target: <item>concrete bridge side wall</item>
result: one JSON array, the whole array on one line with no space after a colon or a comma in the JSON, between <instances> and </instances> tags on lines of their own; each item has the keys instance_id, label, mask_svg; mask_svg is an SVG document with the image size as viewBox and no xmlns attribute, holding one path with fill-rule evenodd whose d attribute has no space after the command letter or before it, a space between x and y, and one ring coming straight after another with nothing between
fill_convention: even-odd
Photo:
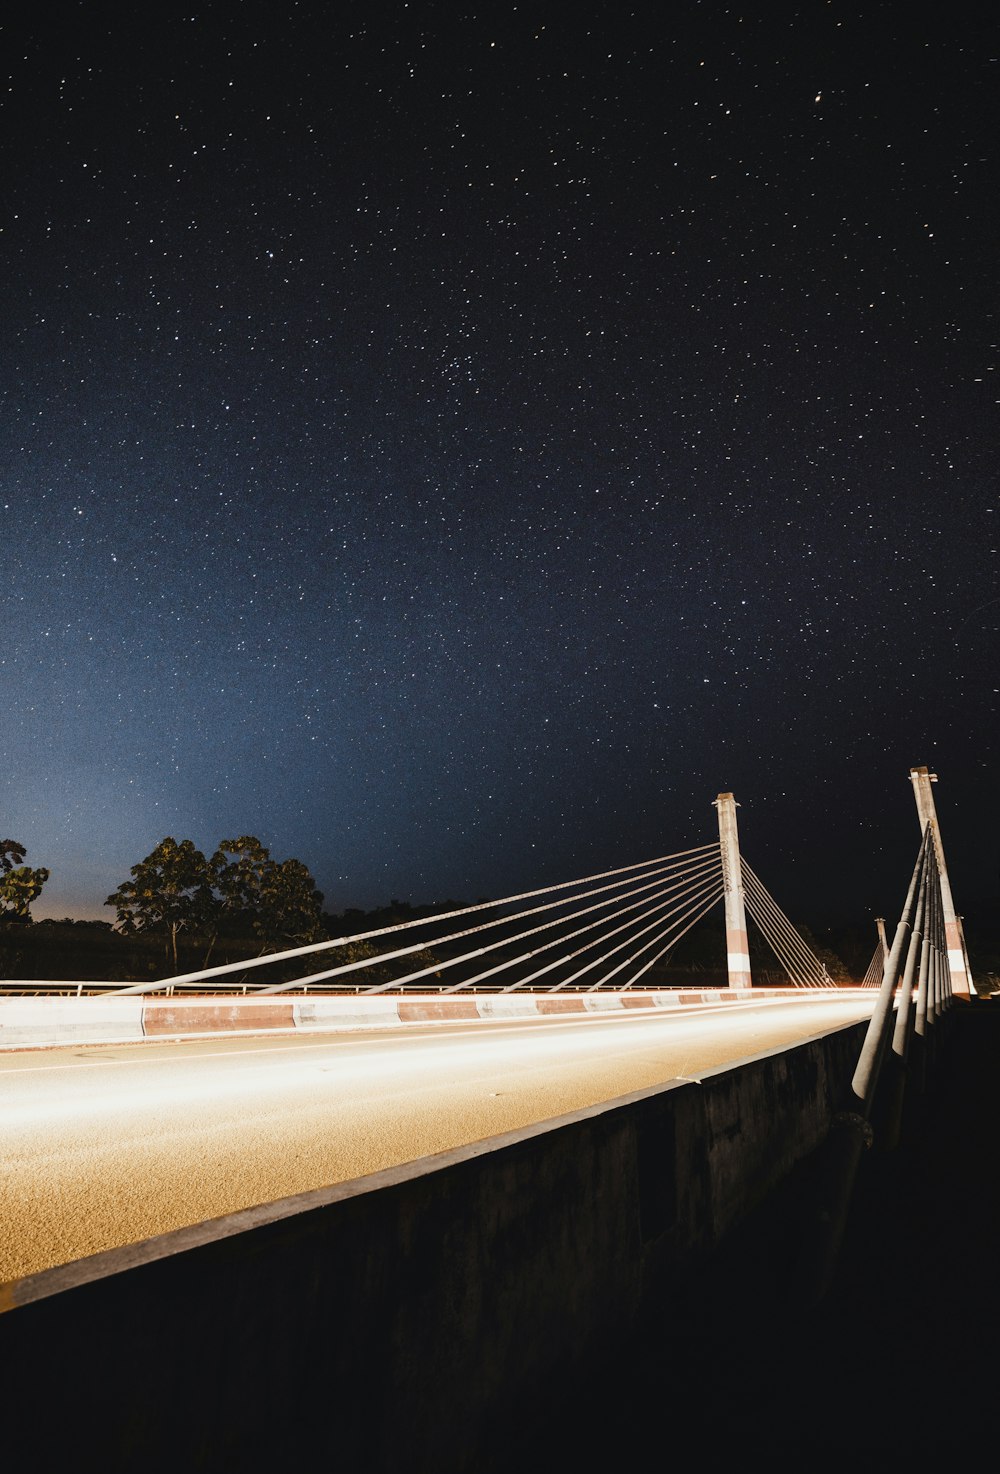
<instances>
[{"instance_id":1,"label":"concrete bridge side wall","mask_svg":"<svg viewBox=\"0 0 1000 1474\"><path fill-rule=\"evenodd\" d=\"M0 1345L7 1407L40 1441L48 1463L89 1446L107 1469L280 1467L309 1450L311 1467L465 1474L522 1408L537 1407L547 1387L578 1375L583 1410L590 1395L620 1395L628 1368L606 1381L608 1351L656 1319L669 1336L671 1294L789 1171L822 1141L855 1065L865 1031L863 1022L793 1049L637 1096L493 1149L482 1143L451 1165L234 1233L224 1225L204 1225L205 1242L180 1254L143 1245L148 1260L0 1314Z\"/></svg>"}]
</instances>

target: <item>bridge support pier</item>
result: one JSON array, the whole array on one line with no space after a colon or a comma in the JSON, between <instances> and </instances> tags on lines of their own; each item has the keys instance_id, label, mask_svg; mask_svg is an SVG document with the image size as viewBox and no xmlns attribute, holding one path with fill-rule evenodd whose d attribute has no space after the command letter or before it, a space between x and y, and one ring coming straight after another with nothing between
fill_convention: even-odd
<instances>
[{"instance_id":1,"label":"bridge support pier","mask_svg":"<svg viewBox=\"0 0 1000 1474\"><path fill-rule=\"evenodd\" d=\"M750 988L752 984L746 922L744 889L742 879L736 810L738 806L732 793L720 793L714 803L718 813L725 902L728 984L730 988Z\"/></svg>"},{"instance_id":2,"label":"bridge support pier","mask_svg":"<svg viewBox=\"0 0 1000 1474\"><path fill-rule=\"evenodd\" d=\"M975 993L967 961L967 957L960 919L956 915L949 881L931 784L937 781L937 776L926 767L912 767L910 774L922 833L930 825L939 873L942 908L951 990L954 995L968 999Z\"/></svg>"}]
</instances>

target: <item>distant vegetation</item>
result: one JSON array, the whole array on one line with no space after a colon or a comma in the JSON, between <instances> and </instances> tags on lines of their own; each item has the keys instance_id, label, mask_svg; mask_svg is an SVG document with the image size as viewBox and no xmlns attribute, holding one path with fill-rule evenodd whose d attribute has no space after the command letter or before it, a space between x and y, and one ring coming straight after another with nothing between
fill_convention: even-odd
<instances>
[{"instance_id":1,"label":"distant vegetation","mask_svg":"<svg viewBox=\"0 0 1000 1474\"><path fill-rule=\"evenodd\" d=\"M167 836L137 865L104 904L115 908L117 922L31 921L30 905L38 896L50 872L14 866L25 854L24 847L9 839L0 846L0 975L27 979L136 981L205 968L212 962L231 962L324 940L328 935L321 909L323 898L306 866L296 858L276 862L255 835L223 840L209 858L190 841Z\"/></svg>"},{"instance_id":2,"label":"distant vegetation","mask_svg":"<svg viewBox=\"0 0 1000 1474\"><path fill-rule=\"evenodd\" d=\"M33 921L29 912L50 872L14 868L25 855L24 846L4 840L0 854L6 862L0 874L0 898L10 897L0 912L0 977L27 981L142 982L225 965L414 920L456 907L451 901L420 907L396 899L370 913L354 907L335 915L322 911L323 898L305 864L295 857L278 862L255 835L223 840L209 857L191 842L167 836L144 858L131 867L130 874L104 902L115 911L116 921L64 919ZM374 955L375 949L361 941L325 952L317 967L328 967ZM266 979L270 982L296 977L302 966L276 964ZM434 964L431 952L417 952L406 961L410 968ZM392 980L385 967L365 971L365 983Z\"/></svg>"}]
</instances>

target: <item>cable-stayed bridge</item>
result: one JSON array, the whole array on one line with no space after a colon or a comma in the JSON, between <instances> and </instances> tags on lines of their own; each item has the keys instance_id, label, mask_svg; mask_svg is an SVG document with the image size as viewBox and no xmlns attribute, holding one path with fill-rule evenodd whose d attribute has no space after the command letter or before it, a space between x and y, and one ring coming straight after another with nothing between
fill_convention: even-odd
<instances>
[{"instance_id":1,"label":"cable-stayed bridge","mask_svg":"<svg viewBox=\"0 0 1000 1474\"><path fill-rule=\"evenodd\" d=\"M974 992L925 769L911 769L921 840L894 933L881 924L874 958L859 986L838 986L740 852L733 795L718 794L719 840L546 888L200 972L129 985L7 984L0 1001L3 1216L0 1335L13 1405L37 1423L56 1380L67 1437L109 1447L112 1467L158 1467L223 1467L234 1448L247 1468L287 1447L287 1423L270 1409L292 1407L309 1439L361 1467L467 1471L510 1406L527 1407L556 1375L577 1378L649 1323L686 1339L663 1292L723 1242L731 1243L755 1206L805 1164L811 1168L807 1231L785 1247L805 1256L812 1296L823 1295L835 1262L861 1153L871 1140L892 1148L910 1102L923 1100L942 1040L982 1010L951 1006ZM725 909L726 950L715 989L660 987L656 970L713 906ZM128 1379L107 1425L78 1367L115 1358L156 1373ZM267 1369L268 1411L234 1426L249 1363ZM786 983L760 987L751 973L748 917L780 964ZM208 1395L190 1411L191 1346ZM379 1015L416 1026L379 1032ZM194 1040L189 1019L200 1010L209 1023Z\"/></svg>"},{"instance_id":2,"label":"cable-stayed bridge","mask_svg":"<svg viewBox=\"0 0 1000 1474\"><path fill-rule=\"evenodd\" d=\"M721 905L727 930L724 984L731 996L753 986L747 924L749 916L777 964L784 985L800 989L826 989L836 986L826 967L741 852L734 794L721 792L714 802L718 815L719 840L580 878L311 944L152 981L129 984L71 984L74 992L113 992L118 996L194 994L350 994L370 997L430 991L440 996L489 992L502 994L639 992L664 988L662 969L686 935ZM926 989L932 1011L953 995L968 996L974 991L959 918L955 916L927 768L910 770L922 832L933 836L928 863L934 867L934 908L924 901L928 953ZM878 942L860 987L881 987L889 954L883 919L877 918ZM45 984L2 983L5 992L68 991L65 981Z\"/></svg>"}]
</instances>

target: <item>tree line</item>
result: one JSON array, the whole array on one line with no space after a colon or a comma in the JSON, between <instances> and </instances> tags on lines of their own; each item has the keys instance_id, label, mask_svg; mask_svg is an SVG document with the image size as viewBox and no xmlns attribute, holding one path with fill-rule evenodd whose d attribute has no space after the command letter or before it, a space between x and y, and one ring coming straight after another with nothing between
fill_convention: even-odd
<instances>
[{"instance_id":1,"label":"tree line","mask_svg":"<svg viewBox=\"0 0 1000 1474\"><path fill-rule=\"evenodd\" d=\"M116 929L125 936L148 932L164 934L168 959L177 967L179 934L186 930L208 936L205 964L219 936L254 936L261 952L307 944L327 937L321 909L323 898L306 866L299 859L275 860L256 836L223 839L208 857L190 839L163 838L146 857L131 867L130 876L103 903L116 909ZM24 846L10 839L0 841L0 920L30 921L30 906L38 897L51 872L16 863L27 856Z\"/></svg>"}]
</instances>

